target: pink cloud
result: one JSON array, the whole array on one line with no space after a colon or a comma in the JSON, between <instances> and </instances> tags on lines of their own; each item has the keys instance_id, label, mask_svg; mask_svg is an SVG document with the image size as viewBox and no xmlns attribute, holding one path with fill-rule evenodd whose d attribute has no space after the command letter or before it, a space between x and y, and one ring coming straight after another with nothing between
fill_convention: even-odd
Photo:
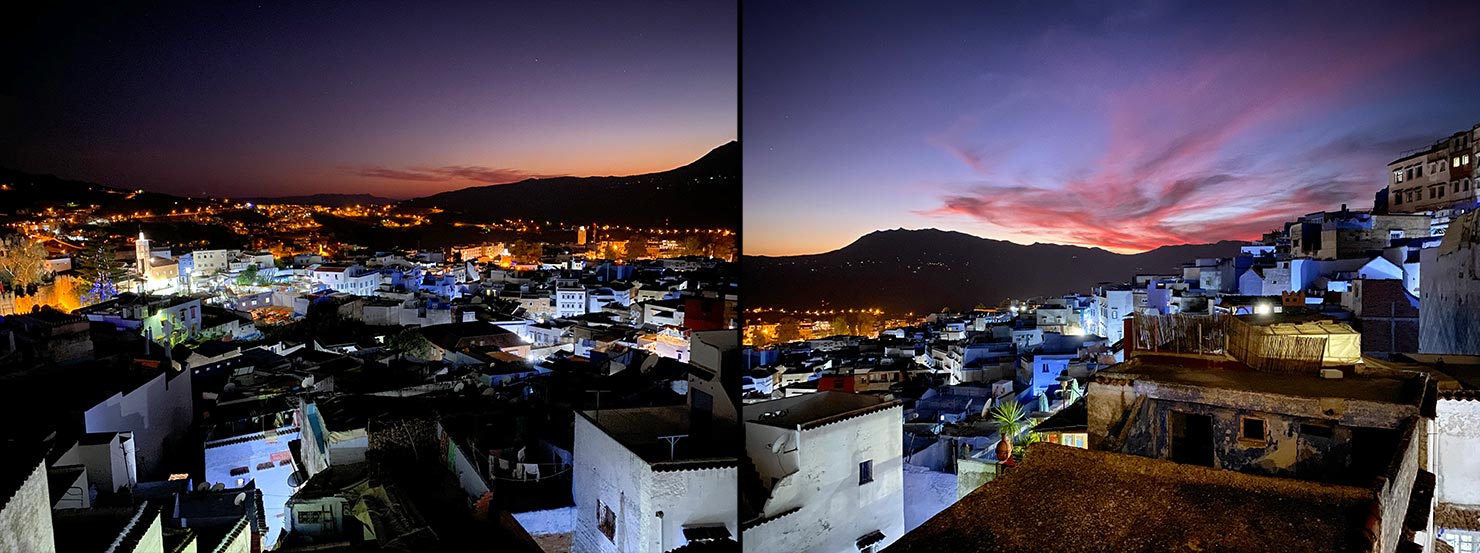
<instances>
[{"instance_id":1,"label":"pink cloud","mask_svg":"<svg viewBox=\"0 0 1480 553\"><path fill-rule=\"evenodd\" d=\"M1326 110L1347 91L1453 40L1453 35L1395 30L1386 37L1349 37L1312 43L1297 33L1247 49L1218 51L1195 59L1184 67L1161 65L1153 73L1130 79L1134 84L1116 89L1104 99L1107 141L1091 167L1074 176L1054 179L997 177L1004 165L989 153L1002 150L970 145L960 123L930 141L990 181L942 195L940 207L919 213L930 216L970 218L1017 236L1124 251L1142 251L1164 245L1253 238L1303 214L1328 209L1355 198L1369 198L1383 183L1363 180L1380 169L1351 174L1316 172L1313 161L1287 151L1275 156L1287 165L1278 169L1237 166L1228 147L1234 143L1245 144L1272 133L1295 132L1302 115Z\"/></svg>"}]
</instances>

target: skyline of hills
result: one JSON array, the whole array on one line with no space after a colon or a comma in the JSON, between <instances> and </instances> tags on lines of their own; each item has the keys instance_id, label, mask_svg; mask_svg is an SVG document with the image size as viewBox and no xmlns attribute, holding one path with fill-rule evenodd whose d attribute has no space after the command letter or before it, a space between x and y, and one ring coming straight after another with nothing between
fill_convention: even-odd
<instances>
[{"instance_id":1,"label":"skyline of hills","mask_svg":"<svg viewBox=\"0 0 1480 553\"><path fill-rule=\"evenodd\" d=\"M436 207L486 219L523 219L627 225L717 228L737 228L741 193L739 142L732 141L715 148L694 162L668 171L628 176L534 178L511 183L471 187L408 200L398 204L415 207Z\"/></svg>"},{"instance_id":2,"label":"skyline of hills","mask_svg":"<svg viewBox=\"0 0 1480 553\"><path fill-rule=\"evenodd\" d=\"M1136 254L1119 254L1098 248L1044 243L1025 245L939 229L895 230L874 231L835 251L797 256L744 256L742 268L749 306L797 309L830 308L880 308L893 311L930 312L946 307L967 310L980 303L993 307L1003 299L1085 292L1099 282L1126 282L1136 273L1170 273L1185 262L1200 257L1226 257L1234 255L1245 242L1228 240L1210 244L1171 245Z\"/></svg>"}]
</instances>

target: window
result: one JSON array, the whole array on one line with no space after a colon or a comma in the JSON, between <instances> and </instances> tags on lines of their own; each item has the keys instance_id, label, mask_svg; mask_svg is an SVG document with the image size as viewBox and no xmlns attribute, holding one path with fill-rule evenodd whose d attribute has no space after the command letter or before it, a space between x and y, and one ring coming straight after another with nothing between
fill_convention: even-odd
<instances>
[{"instance_id":1,"label":"window","mask_svg":"<svg viewBox=\"0 0 1480 553\"><path fill-rule=\"evenodd\" d=\"M1470 155L1466 154L1462 156L1462 164L1467 165L1470 163Z\"/></svg>"},{"instance_id":2,"label":"window","mask_svg":"<svg viewBox=\"0 0 1480 553\"><path fill-rule=\"evenodd\" d=\"M1415 176L1418 177L1422 177L1423 175L1423 165L1419 165L1415 167Z\"/></svg>"},{"instance_id":3,"label":"window","mask_svg":"<svg viewBox=\"0 0 1480 553\"><path fill-rule=\"evenodd\" d=\"M1393 183L1402 183L1404 179L1403 178L1403 172L1400 168L1399 170L1393 170Z\"/></svg>"},{"instance_id":4,"label":"window","mask_svg":"<svg viewBox=\"0 0 1480 553\"><path fill-rule=\"evenodd\" d=\"M1410 180L1414 178L1414 171L1412 167L1405 169L1404 177Z\"/></svg>"},{"instance_id":5,"label":"window","mask_svg":"<svg viewBox=\"0 0 1480 553\"><path fill-rule=\"evenodd\" d=\"M1262 442L1267 441L1266 434L1265 421L1259 418L1246 416L1240 418L1240 439Z\"/></svg>"},{"instance_id":6,"label":"window","mask_svg":"<svg viewBox=\"0 0 1480 553\"><path fill-rule=\"evenodd\" d=\"M614 512L598 498L596 508L596 515L598 530L610 540L614 543L616 521Z\"/></svg>"},{"instance_id":7,"label":"window","mask_svg":"<svg viewBox=\"0 0 1480 553\"><path fill-rule=\"evenodd\" d=\"M1394 200L1393 202L1395 205L1403 203L1403 195L1401 190L1394 195Z\"/></svg>"},{"instance_id":8,"label":"window","mask_svg":"<svg viewBox=\"0 0 1480 553\"><path fill-rule=\"evenodd\" d=\"M1457 168L1460 166L1460 158L1458 157L1454 157L1451 161L1452 167Z\"/></svg>"},{"instance_id":9,"label":"window","mask_svg":"<svg viewBox=\"0 0 1480 553\"><path fill-rule=\"evenodd\" d=\"M257 465L256 470L260 471L274 468L275 466L272 461L266 461Z\"/></svg>"},{"instance_id":10,"label":"window","mask_svg":"<svg viewBox=\"0 0 1480 553\"><path fill-rule=\"evenodd\" d=\"M1329 439L1333 437L1334 433L1334 426L1324 424L1312 423L1302 423L1300 426L1300 431L1302 435L1307 436Z\"/></svg>"},{"instance_id":11,"label":"window","mask_svg":"<svg viewBox=\"0 0 1480 553\"><path fill-rule=\"evenodd\" d=\"M862 485L873 481L872 472L872 460L868 460L860 463L859 466L860 470L859 475L859 484Z\"/></svg>"},{"instance_id":12,"label":"window","mask_svg":"<svg viewBox=\"0 0 1480 553\"><path fill-rule=\"evenodd\" d=\"M242 467L238 467L231 470L230 473L231 476L238 476L249 473L250 469L244 466Z\"/></svg>"},{"instance_id":13,"label":"window","mask_svg":"<svg viewBox=\"0 0 1480 553\"><path fill-rule=\"evenodd\" d=\"M296 514L297 520L298 523L309 524L319 524L322 520L322 511L301 511Z\"/></svg>"}]
</instances>

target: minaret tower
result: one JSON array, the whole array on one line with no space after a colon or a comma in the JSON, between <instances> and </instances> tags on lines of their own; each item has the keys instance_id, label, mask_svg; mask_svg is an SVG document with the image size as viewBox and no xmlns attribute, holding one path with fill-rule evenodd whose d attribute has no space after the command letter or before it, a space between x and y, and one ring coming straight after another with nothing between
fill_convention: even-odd
<instances>
[{"instance_id":1,"label":"minaret tower","mask_svg":"<svg viewBox=\"0 0 1480 553\"><path fill-rule=\"evenodd\" d=\"M149 242L141 229L136 243L136 256L137 268L141 276L147 275L148 269L148 261L151 255L150 251Z\"/></svg>"}]
</instances>

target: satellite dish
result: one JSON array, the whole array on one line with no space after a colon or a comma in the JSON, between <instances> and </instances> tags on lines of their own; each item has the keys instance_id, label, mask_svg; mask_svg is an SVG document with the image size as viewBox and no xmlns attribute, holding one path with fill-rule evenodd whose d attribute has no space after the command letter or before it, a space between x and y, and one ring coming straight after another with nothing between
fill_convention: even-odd
<instances>
[{"instance_id":1,"label":"satellite dish","mask_svg":"<svg viewBox=\"0 0 1480 553\"><path fill-rule=\"evenodd\" d=\"M209 490L212 485L208 482L202 482L196 487L196 491L203 492Z\"/></svg>"},{"instance_id":2,"label":"satellite dish","mask_svg":"<svg viewBox=\"0 0 1480 553\"><path fill-rule=\"evenodd\" d=\"M781 452L786 440L786 436L782 435L770 444L770 450L774 453L780 454Z\"/></svg>"},{"instance_id":3,"label":"satellite dish","mask_svg":"<svg viewBox=\"0 0 1480 553\"><path fill-rule=\"evenodd\" d=\"M245 491L236 495L234 499L234 505L239 506L243 504L247 497Z\"/></svg>"},{"instance_id":4,"label":"satellite dish","mask_svg":"<svg viewBox=\"0 0 1480 553\"><path fill-rule=\"evenodd\" d=\"M221 491L225 489L224 483L217 483L212 486L211 491Z\"/></svg>"}]
</instances>

